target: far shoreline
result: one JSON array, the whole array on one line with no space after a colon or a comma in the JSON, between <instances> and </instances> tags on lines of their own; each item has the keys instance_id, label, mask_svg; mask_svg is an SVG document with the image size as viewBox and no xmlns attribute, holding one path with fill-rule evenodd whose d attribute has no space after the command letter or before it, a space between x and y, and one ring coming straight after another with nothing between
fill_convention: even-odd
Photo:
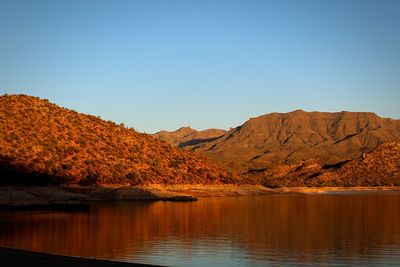
<instances>
[{"instance_id":1,"label":"far shoreline","mask_svg":"<svg viewBox=\"0 0 400 267\"><path fill-rule=\"evenodd\" d=\"M289 187L271 188L260 185L173 185L164 187L156 186L149 186L148 190L164 190L170 193L188 194L189 195L200 198L215 197L225 197L248 196L268 195L275 194L290 194L294 193L299 194L313 194L336 193L350 193L355 192L359 193L368 192L387 192L391 191L400 193L400 186L361 186L341 187L337 186L327 187Z\"/></svg>"},{"instance_id":2,"label":"far shoreline","mask_svg":"<svg viewBox=\"0 0 400 267\"><path fill-rule=\"evenodd\" d=\"M368 192L400 192L400 186L352 186L350 187L282 187L277 190L281 193L292 193L313 194L336 193L351 193L355 192L359 193Z\"/></svg>"},{"instance_id":3,"label":"far shoreline","mask_svg":"<svg viewBox=\"0 0 400 267\"><path fill-rule=\"evenodd\" d=\"M223 197L258 196L276 194L319 194L379 192L400 192L400 186L366 186L344 187L293 187L271 188L265 187L261 185L173 185L168 185L152 184L154 185L136 186L59 186L0 186L0 210L57 210L70 212L81 211L88 211L91 204L95 204L112 201L163 201L186 202L195 201L202 198L219 197Z\"/></svg>"}]
</instances>

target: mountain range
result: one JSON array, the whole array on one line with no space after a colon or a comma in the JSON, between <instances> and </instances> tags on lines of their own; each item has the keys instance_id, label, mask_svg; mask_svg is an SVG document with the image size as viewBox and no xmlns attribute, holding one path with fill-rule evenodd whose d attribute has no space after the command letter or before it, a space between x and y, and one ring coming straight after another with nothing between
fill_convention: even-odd
<instances>
[{"instance_id":1,"label":"mountain range","mask_svg":"<svg viewBox=\"0 0 400 267\"><path fill-rule=\"evenodd\" d=\"M272 113L249 119L243 124L224 133L223 130L215 131L203 131L197 132L191 129L188 135L181 134L184 130L189 132L187 128L182 128L174 132L156 132L155 137L188 150L202 154L224 164L229 168L252 172L267 169L283 163L291 164L307 160L312 160L319 164L334 164L358 158L367 152L371 151L383 142L400 140L400 120L382 118L373 113L365 112L349 112L345 111L332 113L324 112L307 112L300 110L287 113ZM196 133L209 133L206 137L198 138Z\"/></svg>"},{"instance_id":2,"label":"mountain range","mask_svg":"<svg viewBox=\"0 0 400 267\"><path fill-rule=\"evenodd\" d=\"M272 113L250 119L242 125L228 131L217 129L198 131L185 126L174 132L161 131L151 136L97 117L58 106L45 99L23 95L1 95L0 103L0 184L35 185L56 184L103 185L146 185L157 184L166 185L191 184L262 184L268 187L297 186L349 186L400 185L400 120L382 118L372 113L362 112L306 112L299 110L287 113Z\"/></svg>"}]
</instances>

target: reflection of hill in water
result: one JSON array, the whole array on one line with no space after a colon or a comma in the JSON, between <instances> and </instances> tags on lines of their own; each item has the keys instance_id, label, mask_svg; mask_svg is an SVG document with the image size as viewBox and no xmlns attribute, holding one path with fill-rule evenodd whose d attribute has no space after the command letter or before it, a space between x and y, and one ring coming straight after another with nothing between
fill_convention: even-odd
<instances>
[{"instance_id":1,"label":"reflection of hill in water","mask_svg":"<svg viewBox=\"0 0 400 267\"><path fill-rule=\"evenodd\" d=\"M31 214L11 213L0 213L0 246L16 247L62 254L111 258L123 258L129 255L155 253L155 247L159 248L166 244L178 244L180 250L189 252L197 248L199 243L212 246L238 248L254 259L269 260L278 257L280 261L290 259L302 262L317 258L323 262L339 255L344 258L351 258L378 253L387 247L400 246L400 194L372 194L336 195L274 195L263 197L202 199L195 203L168 203L164 202L146 203L127 203L111 204L95 208L89 213L63 214L35 213Z\"/></svg>"}]
</instances>

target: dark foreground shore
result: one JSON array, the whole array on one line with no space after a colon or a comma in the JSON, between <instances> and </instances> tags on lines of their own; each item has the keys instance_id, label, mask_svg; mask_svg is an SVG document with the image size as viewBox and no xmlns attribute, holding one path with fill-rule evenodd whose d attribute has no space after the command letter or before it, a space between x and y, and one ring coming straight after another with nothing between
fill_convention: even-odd
<instances>
[{"instance_id":1,"label":"dark foreground shore","mask_svg":"<svg viewBox=\"0 0 400 267\"><path fill-rule=\"evenodd\" d=\"M54 255L50 254L27 251L15 249L5 248L0 248L0 266L27 267L55 267L53 266L62 267L84 267L88 266L105 267L133 267L156 266L152 265L133 263L128 263L105 260L92 259L82 258L63 256Z\"/></svg>"}]
</instances>

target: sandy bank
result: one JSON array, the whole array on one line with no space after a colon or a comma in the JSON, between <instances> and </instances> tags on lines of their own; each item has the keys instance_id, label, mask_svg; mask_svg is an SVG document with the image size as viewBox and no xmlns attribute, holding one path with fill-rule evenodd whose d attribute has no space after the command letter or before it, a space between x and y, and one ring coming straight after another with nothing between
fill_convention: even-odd
<instances>
[{"instance_id":1,"label":"sandy bank","mask_svg":"<svg viewBox=\"0 0 400 267\"><path fill-rule=\"evenodd\" d=\"M132 263L127 263L105 260L92 259L72 257L62 256L21 250L15 249L4 248L0 248L0 258L1 266L26 267L30 267L34 266L41 267L51 267L55 266L60 267L84 267L88 266L109 267L132 267L136 266L140 267L149 266L155 266L151 265Z\"/></svg>"},{"instance_id":2,"label":"sandy bank","mask_svg":"<svg viewBox=\"0 0 400 267\"><path fill-rule=\"evenodd\" d=\"M188 195L196 197L220 197L243 196L247 196L264 195L268 194L277 193L277 190L268 188L261 185L171 185L167 186L155 185L151 185L149 186L143 186L142 188L151 192L157 195Z\"/></svg>"},{"instance_id":3,"label":"sandy bank","mask_svg":"<svg viewBox=\"0 0 400 267\"><path fill-rule=\"evenodd\" d=\"M143 186L142 189L158 196L177 195L188 195L200 198L203 197L222 197L245 196L250 196L274 194L292 193L318 194L323 193L346 193L357 192L361 193L364 192L389 191L400 192L400 186L356 187L293 187L271 188L265 187L261 185L175 185L169 186L151 185L149 186Z\"/></svg>"},{"instance_id":4,"label":"sandy bank","mask_svg":"<svg viewBox=\"0 0 400 267\"><path fill-rule=\"evenodd\" d=\"M368 192L391 191L396 192L400 192L400 186L379 186L375 187L367 186L369 187L364 187L358 186L360 187L285 187L274 189L278 193L311 193L309 194L318 193L349 193L353 192L357 193Z\"/></svg>"}]
</instances>

